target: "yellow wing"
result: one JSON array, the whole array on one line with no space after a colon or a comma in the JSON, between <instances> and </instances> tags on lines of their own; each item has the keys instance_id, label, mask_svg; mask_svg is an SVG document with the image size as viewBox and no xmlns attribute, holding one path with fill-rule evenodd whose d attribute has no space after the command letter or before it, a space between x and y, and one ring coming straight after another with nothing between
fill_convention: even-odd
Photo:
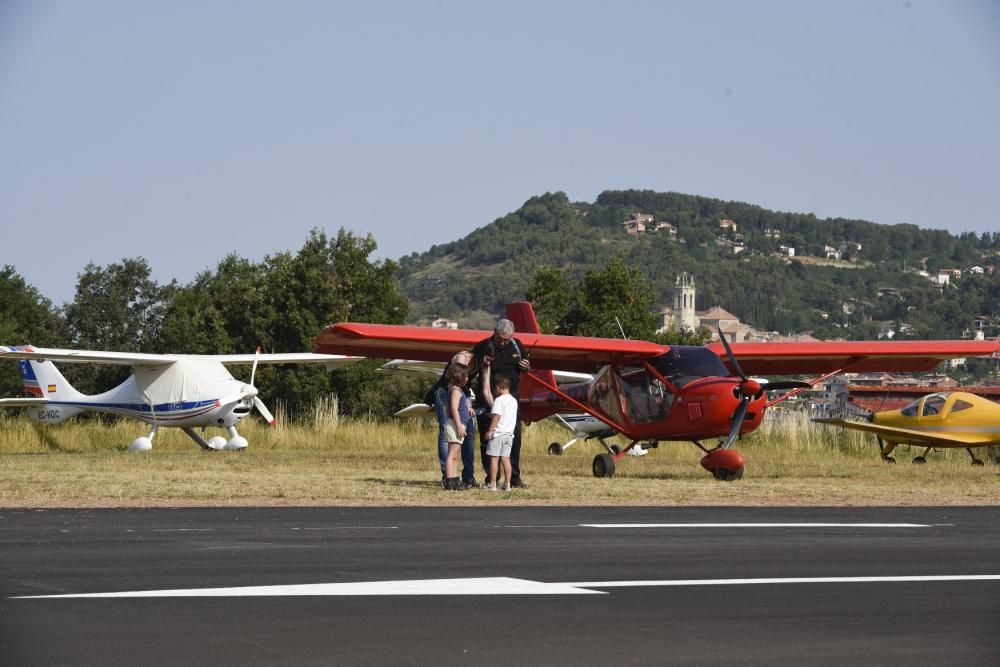
<instances>
[{"instance_id":1,"label":"yellow wing","mask_svg":"<svg viewBox=\"0 0 1000 667\"><path fill-rule=\"evenodd\" d=\"M980 446L994 444L994 438L982 433L962 433L955 431L941 430L929 431L910 429L832 418L818 418L811 421L857 430L874 433L894 441L903 441L911 444L938 447L963 447ZM942 424L945 430L948 425Z\"/></svg>"}]
</instances>

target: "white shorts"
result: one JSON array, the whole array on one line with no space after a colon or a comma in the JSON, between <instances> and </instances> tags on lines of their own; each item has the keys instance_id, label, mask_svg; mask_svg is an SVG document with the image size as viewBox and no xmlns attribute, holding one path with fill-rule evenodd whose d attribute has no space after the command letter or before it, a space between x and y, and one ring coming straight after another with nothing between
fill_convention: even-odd
<instances>
[{"instance_id":1,"label":"white shorts","mask_svg":"<svg viewBox=\"0 0 1000 667\"><path fill-rule=\"evenodd\" d=\"M459 444L463 443L463 438L458 437L458 431L455 421L449 418L446 423L445 430L446 441L450 444L454 443Z\"/></svg>"},{"instance_id":2,"label":"white shorts","mask_svg":"<svg viewBox=\"0 0 1000 667\"><path fill-rule=\"evenodd\" d=\"M486 453L489 456L494 456L509 457L511 452L513 440L513 434L500 434L493 437L487 444Z\"/></svg>"}]
</instances>

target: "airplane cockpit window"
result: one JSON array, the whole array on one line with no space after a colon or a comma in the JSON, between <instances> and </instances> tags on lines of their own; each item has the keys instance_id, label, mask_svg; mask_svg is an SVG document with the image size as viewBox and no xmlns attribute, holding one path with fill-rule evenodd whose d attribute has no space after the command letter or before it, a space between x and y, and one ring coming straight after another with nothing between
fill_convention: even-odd
<instances>
[{"instance_id":1,"label":"airplane cockpit window","mask_svg":"<svg viewBox=\"0 0 1000 667\"><path fill-rule=\"evenodd\" d=\"M951 408L949 413L953 413L965 410L974 407L971 403L960 399L956 399Z\"/></svg>"},{"instance_id":2,"label":"airplane cockpit window","mask_svg":"<svg viewBox=\"0 0 1000 667\"><path fill-rule=\"evenodd\" d=\"M932 394L924 399L924 403L922 412L922 416L932 416L941 414L943 409L946 397L939 394Z\"/></svg>"},{"instance_id":3,"label":"airplane cockpit window","mask_svg":"<svg viewBox=\"0 0 1000 667\"><path fill-rule=\"evenodd\" d=\"M590 387L587 399L594 404L610 418L614 421L621 421L622 417L621 403L617 383L617 379L610 366L603 368L595 378Z\"/></svg>"},{"instance_id":4,"label":"airplane cockpit window","mask_svg":"<svg viewBox=\"0 0 1000 667\"><path fill-rule=\"evenodd\" d=\"M731 373L716 354L710 350L703 347L693 346L672 346L669 351L651 360L651 364L655 367L658 372L679 388L696 379L712 376L719 377L729 377Z\"/></svg>"},{"instance_id":5,"label":"airplane cockpit window","mask_svg":"<svg viewBox=\"0 0 1000 667\"><path fill-rule=\"evenodd\" d=\"M633 423L647 423L664 419L667 415L674 396L666 390L665 386L642 366L617 367L617 373L621 384L623 404L626 412L626 417Z\"/></svg>"},{"instance_id":6,"label":"airplane cockpit window","mask_svg":"<svg viewBox=\"0 0 1000 667\"><path fill-rule=\"evenodd\" d=\"M917 416L919 410L920 400L914 401L902 409L901 412L903 416L912 417Z\"/></svg>"}]
</instances>

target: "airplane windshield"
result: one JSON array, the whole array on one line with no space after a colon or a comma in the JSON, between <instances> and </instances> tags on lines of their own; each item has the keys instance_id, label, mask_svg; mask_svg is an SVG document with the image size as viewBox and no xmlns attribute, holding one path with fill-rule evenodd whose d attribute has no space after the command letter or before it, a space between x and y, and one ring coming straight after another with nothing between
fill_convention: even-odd
<instances>
[{"instance_id":1,"label":"airplane windshield","mask_svg":"<svg viewBox=\"0 0 1000 667\"><path fill-rule=\"evenodd\" d=\"M650 361L657 371L672 382L676 387L681 387L694 380L704 377L727 377L732 375L718 356L710 350L702 347L690 346L672 346L669 351Z\"/></svg>"}]
</instances>

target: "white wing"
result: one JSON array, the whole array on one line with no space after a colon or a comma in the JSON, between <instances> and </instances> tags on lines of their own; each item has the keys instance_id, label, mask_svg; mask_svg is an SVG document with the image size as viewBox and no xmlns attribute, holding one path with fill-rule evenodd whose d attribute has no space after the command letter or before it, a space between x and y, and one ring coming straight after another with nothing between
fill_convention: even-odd
<instances>
[{"instance_id":1,"label":"white wing","mask_svg":"<svg viewBox=\"0 0 1000 667\"><path fill-rule=\"evenodd\" d=\"M260 364L321 363L326 365L327 370L335 370L364 359L363 357L309 353L273 353L267 354L263 353L258 355L252 354L222 355L203 355L207 358L211 358L220 362L224 365L251 365L256 359Z\"/></svg>"},{"instance_id":2,"label":"white wing","mask_svg":"<svg viewBox=\"0 0 1000 667\"><path fill-rule=\"evenodd\" d=\"M44 360L79 363L92 363L114 365L136 365L140 364L151 366L172 364L174 360L171 356L151 354L96 351L43 348L28 346L0 346L0 359L23 359Z\"/></svg>"},{"instance_id":3,"label":"white wing","mask_svg":"<svg viewBox=\"0 0 1000 667\"><path fill-rule=\"evenodd\" d=\"M411 373L428 376L439 376L445 368L446 363L413 360L395 359L381 366L379 370L389 372ZM559 384L586 382L594 379L592 374L556 370L552 372Z\"/></svg>"},{"instance_id":4,"label":"white wing","mask_svg":"<svg viewBox=\"0 0 1000 667\"><path fill-rule=\"evenodd\" d=\"M166 355L137 353L40 348L29 346L0 346L0 359L28 359L78 363L92 363L110 365L140 365L145 367L166 366L174 363L180 358L188 358L218 361L224 365L251 364L257 359L260 364L323 363L329 371L338 369L363 358L338 355L307 353L243 354L235 355Z\"/></svg>"},{"instance_id":5,"label":"white wing","mask_svg":"<svg viewBox=\"0 0 1000 667\"><path fill-rule=\"evenodd\" d=\"M48 403L50 399L44 398L9 398L7 399L0 399L0 408L17 407L26 407L44 405Z\"/></svg>"}]
</instances>

